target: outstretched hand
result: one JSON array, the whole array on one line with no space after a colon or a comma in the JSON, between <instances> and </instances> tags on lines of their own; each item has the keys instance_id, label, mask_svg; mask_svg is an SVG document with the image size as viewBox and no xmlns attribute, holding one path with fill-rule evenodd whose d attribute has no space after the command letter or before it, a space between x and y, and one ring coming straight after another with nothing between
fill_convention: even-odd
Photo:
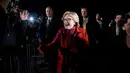
<instances>
[{"instance_id":1,"label":"outstretched hand","mask_svg":"<svg viewBox=\"0 0 130 73\"><path fill-rule=\"evenodd\" d=\"M20 12L20 16L21 20L28 20L28 18L29 14L27 10L22 10L24 11Z\"/></svg>"}]
</instances>

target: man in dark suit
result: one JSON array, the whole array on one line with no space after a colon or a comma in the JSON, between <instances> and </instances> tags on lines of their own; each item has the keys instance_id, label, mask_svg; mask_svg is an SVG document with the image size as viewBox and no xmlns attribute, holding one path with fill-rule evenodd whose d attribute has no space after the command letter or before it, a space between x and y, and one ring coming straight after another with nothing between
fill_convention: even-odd
<instances>
[{"instance_id":1,"label":"man in dark suit","mask_svg":"<svg viewBox=\"0 0 130 73\"><path fill-rule=\"evenodd\" d=\"M124 59L123 54L124 56L124 36L125 38L124 33L122 29L122 25L124 25L123 19L121 14L117 14L115 17L115 18L109 25L109 38L107 38L109 41L109 45L108 43L109 47L108 45L109 49L109 53L110 51L109 56L109 62L107 62L112 64L112 68L115 68L116 72L118 70L119 72L122 68L123 70L122 66L124 62L122 62ZM116 65L119 63L120 63L120 65Z\"/></svg>"},{"instance_id":2,"label":"man in dark suit","mask_svg":"<svg viewBox=\"0 0 130 73\"><path fill-rule=\"evenodd\" d=\"M110 36L110 40L111 38L110 43L111 43L111 47L119 50L118 48L121 48L123 43L124 43L123 40L124 42L123 35L124 37L123 32L122 27L121 27L124 23L122 19L122 15L121 14L117 14L115 18L109 25L109 29L110 35L109 33Z\"/></svg>"},{"instance_id":3,"label":"man in dark suit","mask_svg":"<svg viewBox=\"0 0 130 73\"><path fill-rule=\"evenodd\" d=\"M91 18L89 14L88 16L88 13L87 8L83 7L81 7L81 15L82 17L80 19L80 27L81 27L87 30L88 35L89 37L90 43L90 47L92 47L94 48L95 44L96 46L94 35L94 24L95 26L94 21L92 18L92 16Z\"/></svg>"},{"instance_id":4,"label":"man in dark suit","mask_svg":"<svg viewBox=\"0 0 130 73\"><path fill-rule=\"evenodd\" d=\"M54 37L57 32L59 27L58 26L62 25L57 23L61 22L53 15L53 11L51 7L46 7L46 17L43 18L43 22L39 25L39 28L37 34L37 38L39 42L43 42L44 44L44 42L48 43L52 40L53 40Z\"/></svg>"},{"instance_id":5,"label":"man in dark suit","mask_svg":"<svg viewBox=\"0 0 130 73\"><path fill-rule=\"evenodd\" d=\"M86 62L87 60L90 65L87 67L89 68L88 71L92 69L93 69L94 65L95 67L94 63L96 62L95 58L96 60L96 39L94 34L95 30L95 18L91 18L94 17L89 14L88 15L88 11L86 7L81 7L81 14L80 23L80 27L85 29L86 30L88 34L89 44L90 44L89 48L90 48L86 54L87 54L88 60L87 58Z\"/></svg>"},{"instance_id":6,"label":"man in dark suit","mask_svg":"<svg viewBox=\"0 0 130 73\"><path fill-rule=\"evenodd\" d=\"M47 7L46 8L46 12L45 10L46 14L46 17L44 17L42 23L39 25L37 35L36 35L39 42L42 43L49 43L53 40L55 36L58 31L58 30L62 24L61 25L60 20L53 15L53 9L49 6ZM57 50L54 50L57 48L53 47L51 48L53 49L49 49L48 48L47 53L44 54L45 60L46 61L50 63L51 67L51 68L53 71L55 73L56 71L57 65L56 67L57 63Z\"/></svg>"},{"instance_id":7,"label":"man in dark suit","mask_svg":"<svg viewBox=\"0 0 130 73\"><path fill-rule=\"evenodd\" d=\"M94 33L96 40L98 44L98 46L101 46L99 47L104 46L100 44L104 42L102 42L104 37L103 36L105 35L104 32L105 34L104 30L105 30L103 18L101 17L99 13L97 13L96 16L95 29L94 27L95 32Z\"/></svg>"}]
</instances>

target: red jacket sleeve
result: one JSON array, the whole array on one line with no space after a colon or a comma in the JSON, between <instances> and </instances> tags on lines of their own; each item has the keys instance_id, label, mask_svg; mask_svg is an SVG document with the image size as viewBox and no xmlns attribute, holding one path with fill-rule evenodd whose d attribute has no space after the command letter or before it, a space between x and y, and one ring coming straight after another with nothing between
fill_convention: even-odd
<instances>
[{"instance_id":1,"label":"red jacket sleeve","mask_svg":"<svg viewBox=\"0 0 130 73\"><path fill-rule=\"evenodd\" d=\"M87 33L83 28L82 32L81 32L77 35L79 40L83 41L83 46L81 47L85 46L89 46L88 34Z\"/></svg>"},{"instance_id":2,"label":"red jacket sleeve","mask_svg":"<svg viewBox=\"0 0 130 73\"><path fill-rule=\"evenodd\" d=\"M44 54L44 52L43 52L41 47L47 47L48 48L56 44L57 43L58 43L60 33L61 35L60 30L59 31L56 35L56 36L51 43L45 44L43 43L39 45L38 50L41 54Z\"/></svg>"},{"instance_id":3,"label":"red jacket sleeve","mask_svg":"<svg viewBox=\"0 0 130 73\"><path fill-rule=\"evenodd\" d=\"M84 31L83 36L84 42L85 40L85 45L89 45L88 35L86 31Z\"/></svg>"}]
</instances>

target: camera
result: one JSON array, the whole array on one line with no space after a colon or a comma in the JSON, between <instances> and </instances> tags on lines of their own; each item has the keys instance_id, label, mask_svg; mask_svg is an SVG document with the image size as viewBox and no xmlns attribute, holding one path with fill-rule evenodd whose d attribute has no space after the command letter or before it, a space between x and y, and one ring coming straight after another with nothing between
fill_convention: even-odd
<instances>
[{"instance_id":1,"label":"camera","mask_svg":"<svg viewBox=\"0 0 130 73\"><path fill-rule=\"evenodd\" d=\"M33 16L30 16L29 19L29 21L33 23L34 21L35 23L35 20Z\"/></svg>"},{"instance_id":2,"label":"camera","mask_svg":"<svg viewBox=\"0 0 130 73\"><path fill-rule=\"evenodd\" d=\"M38 17L36 13L30 13L29 16L28 20L32 23L34 24L35 23L38 21Z\"/></svg>"},{"instance_id":3,"label":"camera","mask_svg":"<svg viewBox=\"0 0 130 73\"><path fill-rule=\"evenodd\" d=\"M31 23L37 25L35 24L39 24L42 23L43 19L43 16L42 15L38 16L39 15L35 13L31 13L30 12L29 17L28 19L30 23L31 21Z\"/></svg>"}]
</instances>

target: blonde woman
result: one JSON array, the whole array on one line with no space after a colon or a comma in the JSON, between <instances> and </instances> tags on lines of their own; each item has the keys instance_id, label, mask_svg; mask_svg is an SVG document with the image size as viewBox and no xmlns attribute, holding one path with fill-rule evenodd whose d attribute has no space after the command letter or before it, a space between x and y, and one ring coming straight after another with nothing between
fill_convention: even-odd
<instances>
[{"instance_id":1,"label":"blonde woman","mask_svg":"<svg viewBox=\"0 0 130 73\"><path fill-rule=\"evenodd\" d=\"M89 45L88 35L87 34L85 29L79 27L79 18L76 12L68 11L66 11L63 15L62 19L63 21L64 27L59 30L56 36L52 42L45 44L47 43L41 43L41 44L38 49L42 54L45 46L46 47L48 48L54 45L57 45L58 49L58 54L59 58L58 63L57 73L81 73L81 63L83 63L83 56L82 54L84 51Z\"/></svg>"}]
</instances>

